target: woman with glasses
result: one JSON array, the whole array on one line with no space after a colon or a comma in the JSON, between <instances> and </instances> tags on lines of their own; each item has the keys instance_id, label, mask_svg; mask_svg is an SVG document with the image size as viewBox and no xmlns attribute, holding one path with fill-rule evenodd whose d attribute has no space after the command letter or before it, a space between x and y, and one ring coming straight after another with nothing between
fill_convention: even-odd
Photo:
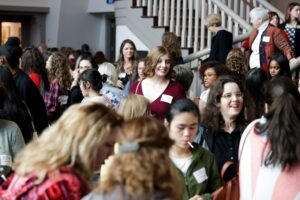
<instances>
[{"instance_id":1,"label":"woman with glasses","mask_svg":"<svg viewBox=\"0 0 300 200\"><path fill-rule=\"evenodd\" d=\"M238 162L238 150L241 136L247 124L247 120L252 120L252 109L247 107L248 104L245 90L241 82L236 76L225 75L219 77L212 87L208 99L207 105L202 120L202 124L200 128L199 134L196 139L201 145L211 151L215 156L219 170L220 170L226 161ZM231 169L227 174L226 172L224 179L229 180L235 173L236 169ZM249 116L246 118L246 114Z\"/></svg>"}]
</instances>

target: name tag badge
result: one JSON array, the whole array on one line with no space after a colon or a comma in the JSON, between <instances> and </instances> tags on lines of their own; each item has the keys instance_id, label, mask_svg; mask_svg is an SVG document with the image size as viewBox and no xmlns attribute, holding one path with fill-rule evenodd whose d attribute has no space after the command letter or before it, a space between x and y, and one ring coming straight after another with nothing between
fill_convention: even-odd
<instances>
[{"instance_id":1,"label":"name tag badge","mask_svg":"<svg viewBox=\"0 0 300 200\"><path fill-rule=\"evenodd\" d=\"M198 170L193 173L193 177L194 176L196 180L199 184L208 179L208 176L207 176L205 168L202 168Z\"/></svg>"},{"instance_id":2,"label":"name tag badge","mask_svg":"<svg viewBox=\"0 0 300 200\"><path fill-rule=\"evenodd\" d=\"M264 36L262 40L264 42L270 42L270 37L268 36Z\"/></svg>"},{"instance_id":3,"label":"name tag badge","mask_svg":"<svg viewBox=\"0 0 300 200\"><path fill-rule=\"evenodd\" d=\"M300 25L298 25L297 24L296 29L300 29Z\"/></svg>"},{"instance_id":4,"label":"name tag badge","mask_svg":"<svg viewBox=\"0 0 300 200\"><path fill-rule=\"evenodd\" d=\"M173 99L173 97L169 95L163 94L161 98L161 101L164 102L171 104Z\"/></svg>"},{"instance_id":5,"label":"name tag badge","mask_svg":"<svg viewBox=\"0 0 300 200\"><path fill-rule=\"evenodd\" d=\"M0 155L0 165L5 166L10 166L11 168L12 164L12 159L10 155Z\"/></svg>"}]
</instances>

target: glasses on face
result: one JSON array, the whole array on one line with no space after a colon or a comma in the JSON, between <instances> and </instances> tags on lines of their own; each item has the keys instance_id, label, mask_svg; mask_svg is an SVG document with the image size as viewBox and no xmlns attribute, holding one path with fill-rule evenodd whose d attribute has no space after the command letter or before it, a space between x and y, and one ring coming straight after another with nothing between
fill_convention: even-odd
<instances>
[{"instance_id":1,"label":"glasses on face","mask_svg":"<svg viewBox=\"0 0 300 200\"><path fill-rule=\"evenodd\" d=\"M226 98L224 99L228 100L231 100L234 95L236 98L241 98L245 95L241 92L238 92L234 94L230 93L227 93L220 97Z\"/></svg>"}]
</instances>

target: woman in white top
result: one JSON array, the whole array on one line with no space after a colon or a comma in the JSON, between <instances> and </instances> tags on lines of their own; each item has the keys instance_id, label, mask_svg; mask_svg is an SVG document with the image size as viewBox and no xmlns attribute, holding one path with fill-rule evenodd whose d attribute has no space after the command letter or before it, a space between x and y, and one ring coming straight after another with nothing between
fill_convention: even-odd
<instances>
[{"instance_id":1,"label":"woman in white top","mask_svg":"<svg viewBox=\"0 0 300 200\"><path fill-rule=\"evenodd\" d=\"M95 69L88 69L81 73L81 74L79 78L80 79L79 84L80 82L80 88L84 98L82 101L82 103L88 103L92 102L97 103L101 103L109 107L113 107L112 106L109 100L104 96L99 93L99 92L102 87L103 76Z\"/></svg>"},{"instance_id":2,"label":"woman in white top","mask_svg":"<svg viewBox=\"0 0 300 200\"><path fill-rule=\"evenodd\" d=\"M201 114L205 113L204 112L209 94L210 88L214 83L220 75L224 75L229 74L231 73L229 69L224 65L219 62L215 61L209 61L202 65L200 69L199 70L201 80L202 78L202 83L205 88L205 90L201 93L199 101L199 109Z\"/></svg>"}]
</instances>

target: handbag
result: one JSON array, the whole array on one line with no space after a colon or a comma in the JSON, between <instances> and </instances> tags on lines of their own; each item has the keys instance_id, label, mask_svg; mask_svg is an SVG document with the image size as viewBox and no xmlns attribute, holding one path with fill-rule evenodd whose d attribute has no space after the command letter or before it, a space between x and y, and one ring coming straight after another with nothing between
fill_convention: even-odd
<instances>
[{"instance_id":1,"label":"handbag","mask_svg":"<svg viewBox=\"0 0 300 200\"><path fill-rule=\"evenodd\" d=\"M224 176L226 172L232 165L237 165L231 161L226 161L228 162L225 162L221 170L221 177L223 185L223 186L212 193L211 196L213 200L238 200L240 195L239 186L239 181L238 170L234 177L229 180L230 181L225 182L224 180Z\"/></svg>"},{"instance_id":2,"label":"handbag","mask_svg":"<svg viewBox=\"0 0 300 200\"><path fill-rule=\"evenodd\" d=\"M212 200L239 200L240 196L239 179L239 168L238 170L239 165L234 163L231 161L226 161L222 167L221 172L222 187L213 192L211 195ZM224 181L224 177L227 170L234 165L236 168L236 173L230 180L226 181ZM248 129L247 134L246 132L246 137L241 147L241 151L239 152L243 152L243 148L245 144L245 142L249 134L251 129Z\"/></svg>"}]
</instances>

